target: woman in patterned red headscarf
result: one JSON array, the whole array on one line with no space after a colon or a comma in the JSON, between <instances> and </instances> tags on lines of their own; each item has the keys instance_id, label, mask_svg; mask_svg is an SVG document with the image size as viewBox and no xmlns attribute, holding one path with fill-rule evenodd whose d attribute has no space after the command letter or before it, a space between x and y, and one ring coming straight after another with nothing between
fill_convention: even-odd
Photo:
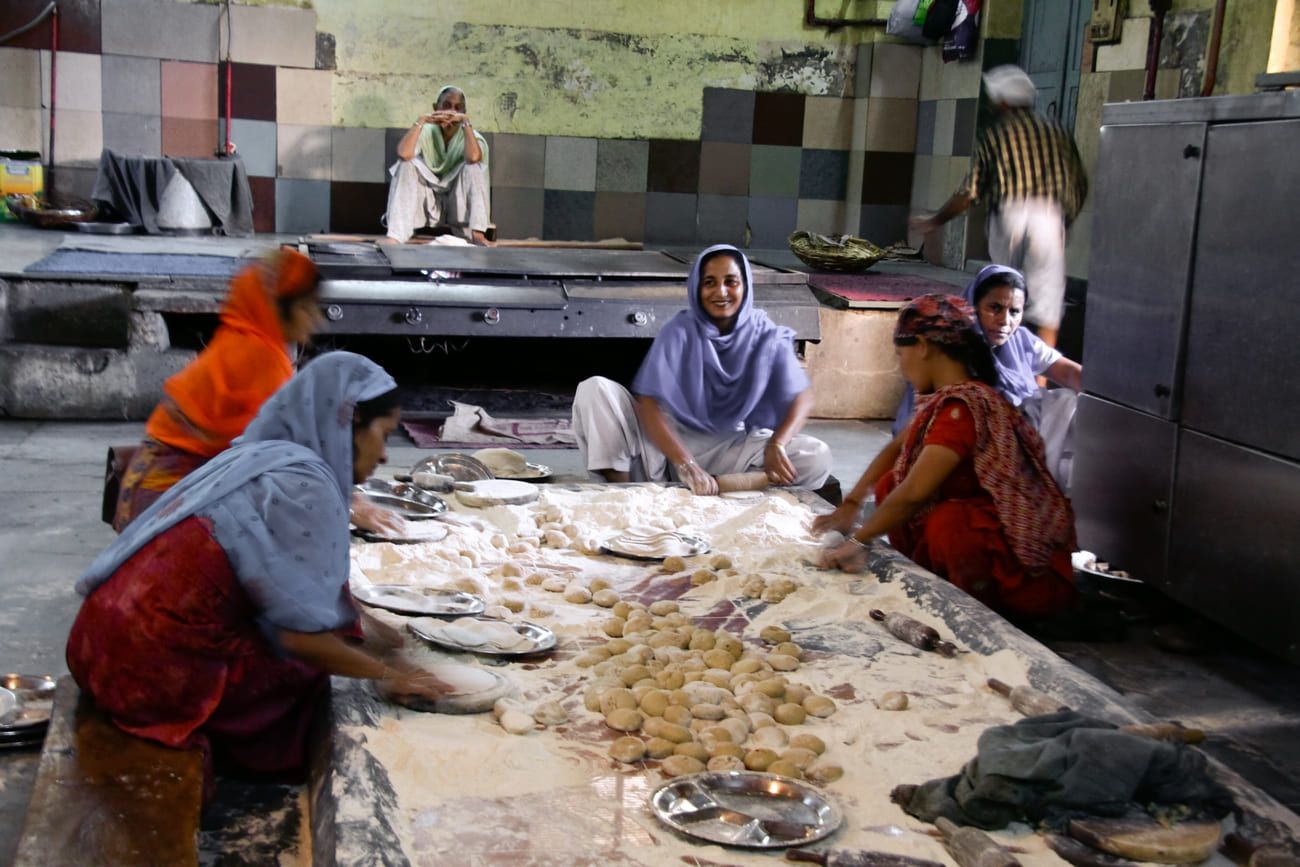
<instances>
[{"instance_id":1,"label":"woman in patterned red headscarf","mask_svg":"<svg viewBox=\"0 0 1300 867\"><path fill-rule=\"evenodd\" d=\"M1076 546L1071 506L1047 470L1041 438L996 389L998 378L991 353L969 306L956 296L924 295L902 310L893 338L903 374L918 394L918 410L895 448L880 453L846 500L860 504L874 483L877 509L838 546L824 555L823 567L854 571L864 567L866 540L886 533L896 550L1014 620L1044 618L1063 612L1075 600L1070 555ZM818 519L813 530L851 530L858 510L851 505Z\"/></svg>"}]
</instances>

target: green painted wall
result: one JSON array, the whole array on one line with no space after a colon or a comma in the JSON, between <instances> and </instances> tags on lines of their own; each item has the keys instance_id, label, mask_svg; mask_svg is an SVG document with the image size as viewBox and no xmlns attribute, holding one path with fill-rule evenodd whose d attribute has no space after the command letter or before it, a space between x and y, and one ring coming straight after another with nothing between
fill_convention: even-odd
<instances>
[{"instance_id":1,"label":"green painted wall","mask_svg":"<svg viewBox=\"0 0 1300 867\"><path fill-rule=\"evenodd\" d=\"M770 90L783 89L818 95L851 96L857 43L881 38L880 29L848 28L833 34L803 27L801 0L602 0L594 3L571 0L481 0L463 3L398 0L315 0L319 30L333 34L337 44L334 96L334 123L345 126L405 126L427 108L441 83L455 83L466 92L471 113L482 129L514 133L637 138L696 138L700 134L702 90L709 86ZM866 0L821 1L819 15L886 16L891 3Z\"/></svg>"}]
</instances>

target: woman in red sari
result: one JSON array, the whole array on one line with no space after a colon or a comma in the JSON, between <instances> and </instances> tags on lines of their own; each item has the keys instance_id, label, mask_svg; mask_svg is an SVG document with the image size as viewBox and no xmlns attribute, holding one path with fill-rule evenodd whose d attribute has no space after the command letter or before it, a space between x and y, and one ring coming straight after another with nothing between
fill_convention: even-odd
<instances>
[{"instance_id":1,"label":"woman in red sari","mask_svg":"<svg viewBox=\"0 0 1300 867\"><path fill-rule=\"evenodd\" d=\"M320 324L317 269L308 257L284 247L240 271L232 281L214 336L193 362L164 383L164 395L146 423L145 438L124 473L113 526L119 532L179 480L228 447L232 439L240 434L269 396L292 377L294 369L289 346L307 342Z\"/></svg>"},{"instance_id":2,"label":"woman in red sari","mask_svg":"<svg viewBox=\"0 0 1300 867\"><path fill-rule=\"evenodd\" d=\"M839 509L814 521L814 531L852 531L841 545L825 553L822 566L858 572L865 565L865 541L885 533L896 550L1008 617L1019 620L1049 618L1069 608L1075 599L1070 554L1076 547L1071 506L1047 470L1041 437L996 390L998 379L992 357L970 307L956 296L928 295L917 299L902 310L893 337L902 372L919 396L918 409L903 436L901 452L886 450L872 463ZM865 522L854 529L858 508L874 486L877 508Z\"/></svg>"},{"instance_id":3,"label":"woman in red sari","mask_svg":"<svg viewBox=\"0 0 1300 867\"><path fill-rule=\"evenodd\" d=\"M85 599L69 634L67 666L82 689L123 731L173 747L197 746L245 771L282 776L304 770L310 720L333 675L377 680L386 693L438 697L445 685L391 655L381 657L343 640L358 616L347 589L349 570L348 502L352 485L368 477L385 457L385 438L399 422L395 383L380 367L358 355L339 351L318 358L269 399L234 445L172 487L95 560L76 586Z\"/></svg>"}]
</instances>

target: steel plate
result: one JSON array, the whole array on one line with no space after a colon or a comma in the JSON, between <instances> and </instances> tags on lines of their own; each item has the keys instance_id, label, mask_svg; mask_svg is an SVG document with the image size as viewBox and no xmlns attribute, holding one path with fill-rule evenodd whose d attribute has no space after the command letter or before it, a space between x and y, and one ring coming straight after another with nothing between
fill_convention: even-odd
<instances>
[{"instance_id":1,"label":"steel plate","mask_svg":"<svg viewBox=\"0 0 1300 867\"><path fill-rule=\"evenodd\" d=\"M628 535L624 530L605 539L601 544L601 550L612 555L630 559L652 561L662 560L670 556L691 557L702 555L710 550L710 542L702 537L686 533L671 533L662 538L651 541Z\"/></svg>"},{"instance_id":2,"label":"steel plate","mask_svg":"<svg viewBox=\"0 0 1300 867\"><path fill-rule=\"evenodd\" d=\"M651 795L650 806L658 819L672 829L687 836L723 845L747 848L783 848L811 843L829 836L843 823L842 814L825 796L811 787L778 775L753 772L730 771L699 773L670 780Z\"/></svg>"},{"instance_id":3,"label":"steel plate","mask_svg":"<svg viewBox=\"0 0 1300 867\"><path fill-rule=\"evenodd\" d=\"M466 592L431 588L415 588L403 585L385 584L359 584L351 588L353 597L362 603L398 613L422 616L466 616L481 613L486 607L484 600L477 596Z\"/></svg>"},{"instance_id":4,"label":"steel plate","mask_svg":"<svg viewBox=\"0 0 1300 867\"><path fill-rule=\"evenodd\" d=\"M493 478L493 474L484 464L468 455L457 453L448 453L422 459L413 466L410 476L422 472L428 472L450 476L457 481L475 481Z\"/></svg>"},{"instance_id":5,"label":"steel plate","mask_svg":"<svg viewBox=\"0 0 1300 867\"><path fill-rule=\"evenodd\" d=\"M425 520L437 517L448 509L447 503L431 493L420 491L412 486L411 490L412 494L404 496L358 486L358 490L373 504L392 510L408 520ZM418 500L413 494L418 491Z\"/></svg>"},{"instance_id":6,"label":"steel plate","mask_svg":"<svg viewBox=\"0 0 1300 867\"><path fill-rule=\"evenodd\" d=\"M547 627L526 621L514 622L509 624L516 632L534 642L532 647L515 650L499 650L482 647L470 647L447 639L429 629L430 625L437 629L442 623L427 625L418 621L409 621L407 625L409 630L418 637L438 646L463 652L470 652L483 655L508 657L534 655L546 652L554 648L557 642L555 634Z\"/></svg>"},{"instance_id":7,"label":"steel plate","mask_svg":"<svg viewBox=\"0 0 1300 867\"><path fill-rule=\"evenodd\" d=\"M548 480L553 477L553 472L551 468L545 465L530 462L526 464L526 469L525 473L517 475L497 475L496 478L508 480L534 482L540 482Z\"/></svg>"},{"instance_id":8,"label":"steel plate","mask_svg":"<svg viewBox=\"0 0 1300 867\"><path fill-rule=\"evenodd\" d=\"M12 673L0 675L0 687L13 693L21 705L12 718L0 724L0 736L7 735L13 737L22 734L42 732L49 724L57 681L55 677L48 675L25 675Z\"/></svg>"},{"instance_id":9,"label":"steel plate","mask_svg":"<svg viewBox=\"0 0 1300 867\"><path fill-rule=\"evenodd\" d=\"M449 533L446 527L427 522L421 522L419 533L403 536L391 536L355 527L352 528L352 535L366 542L396 544L418 544L442 541Z\"/></svg>"}]
</instances>

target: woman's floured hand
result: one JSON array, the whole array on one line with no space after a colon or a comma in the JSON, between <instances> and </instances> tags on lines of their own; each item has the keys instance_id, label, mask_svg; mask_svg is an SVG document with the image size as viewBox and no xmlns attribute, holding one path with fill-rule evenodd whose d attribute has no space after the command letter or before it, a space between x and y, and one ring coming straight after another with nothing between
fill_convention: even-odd
<instances>
[{"instance_id":1,"label":"woman's floured hand","mask_svg":"<svg viewBox=\"0 0 1300 867\"><path fill-rule=\"evenodd\" d=\"M775 485L793 485L797 477L796 471L785 450L784 446L771 438L765 446L764 455L764 469L770 482Z\"/></svg>"},{"instance_id":2,"label":"woman's floured hand","mask_svg":"<svg viewBox=\"0 0 1300 867\"><path fill-rule=\"evenodd\" d=\"M401 538L406 533L406 521L400 514L369 502L363 497L358 496L354 498L351 514L352 523L359 528L379 535L394 538Z\"/></svg>"},{"instance_id":3,"label":"woman's floured hand","mask_svg":"<svg viewBox=\"0 0 1300 867\"><path fill-rule=\"evenodd\" d=\"M844 572L857 573L864 571L866 567L866 548L850 538L838 546L824 552L821 559L821 569L837 569Z\"/></svg>"},{"instance_id":4,"label":"woman's floured hand","mask_svg":"<svg viewBox=\"0 0 1300 867\"><path fill-rule=\"evenodd\" d=\"M452 687L428 672L414 668L404 669L392 669L380 682L380 690L388 698L399 702L404 699L421 699L429 701L435 701L452 692Z\"/></svg>"},{"instance_id":5,"label":"woman's floured hand","mask_svg":"<svg viewBox=\"0 0 1300 867\"><path fill-rule=\"evenodd\" d=\"M817 516L812 522L811 531L813 535L819 535L829 532L835 532L846 533L854 527L858 517L859 508L857 504L846 500L829 513Z\"/></svg>"},{"instance_id":6,"label":"woman's floured hand","mask_svg":"<svg viewBox=\"0 0 1300 867\"><path fill-rule=\"evenodd\" d=\"M716 478L707 472L692 459L676 466L681 480L696 496L718 495L719 490Z\"/></svg>"}]
</instances>

